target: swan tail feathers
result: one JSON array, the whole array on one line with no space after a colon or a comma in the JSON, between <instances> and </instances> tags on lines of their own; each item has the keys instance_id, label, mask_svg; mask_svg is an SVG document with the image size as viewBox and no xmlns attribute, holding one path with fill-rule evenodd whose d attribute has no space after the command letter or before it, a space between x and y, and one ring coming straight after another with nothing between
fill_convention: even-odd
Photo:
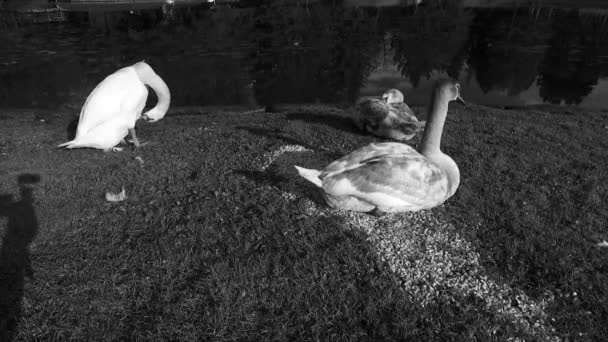
<instances>
[{"instance_id":1,"label":"swan tail feathers","mask_svg":"<svg viewBox=\"0 0 608 342\"><path fill-rule=\"evenodd\" d=\"M57 146L58 148L65 147L66 149L83 148L89 147L94 148L101 148L96 146L98 145L92 143L88 141L81 141L73 140L68 142L61 144Z\"/></svg>"},{"instance_id":2,"label":"swan tail feathers","mask_svg":"<svg viewBox=\"0 0 608 342\"><path fill-rule=\"evenodd\" d=\"M312 183L318 187L322 188L322 180L318 177L320 176L322 172L318 170L310 169L303 168L298 166L295 166L300 176L304 178Z\"/></svg>"},{"instance_id":3,"label":"swan tail feathers","mask_svg":"<svg viewBox=\"0 0 608 342\"><path fill-rule=\"evenodd\" d=\"M73 139L72 141L70 141L63 143L59 145L56 146L59 148L65 147L67 148L71 148L70 145L71 145L75 142L74 141Z\"/></svg>"}]
</instances>

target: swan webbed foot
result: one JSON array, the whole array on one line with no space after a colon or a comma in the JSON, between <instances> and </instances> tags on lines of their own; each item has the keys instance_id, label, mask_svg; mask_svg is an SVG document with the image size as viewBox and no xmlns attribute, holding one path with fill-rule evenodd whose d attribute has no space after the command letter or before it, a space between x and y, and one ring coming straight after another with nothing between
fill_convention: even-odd
<instances>
[{"instance_id":1,"label":"swan webbed foot","mask_svg":"<svg viewBox=\"0 0 608 342\"><path fill-rule=\"evenodd\" d=\"M149 144L151 142L142 142L138 140L129 140L130 144L131 142L135 148L140 148L144 146Z\"/></svg>"},{"instance_id":2,"label":"swan webbed foot","mask_svg":"<svg viewBox=\"0 0 608 342\"><path fill-rule=\"evenodd\" d=\"M113 148L104 149L103 151L104 153L115 152L119 152L123 151L123 148L121 147L111 147Z\"/></svg>"},{"instance_id":3,"label":"swan webbed foot","mask_svg":"<svg viewBox=\"0 0 608 342\"><path fill-rule=\"evenodd\" d=\"M139 141L136 135L135 130L134 128L129 128L128 130L132 138L128 141L134 144L133 145L137 148L138 148L141 146L143 146Z\"/></svg>"}]
</instances>

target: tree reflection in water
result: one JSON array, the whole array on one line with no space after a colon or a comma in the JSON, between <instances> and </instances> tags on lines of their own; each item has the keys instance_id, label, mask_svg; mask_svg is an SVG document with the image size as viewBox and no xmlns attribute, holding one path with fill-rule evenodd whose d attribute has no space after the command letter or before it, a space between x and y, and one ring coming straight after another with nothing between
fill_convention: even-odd
<instances>
[{"instance_id":1,"label":"tree reflection in water","mask_svg":"<svg viewBox=\"0 0 608 342\"><path fill-rule=\"evenodd\" d=\"M539 68L539 75L540 94L545 101L553 103L579 104L592 90L597 83L600 76L606 76L607 65L601 63L601 56L608 54L608 41L601 21L589 16L585 18L581 17L577 11L558 12L553 18L551 23L553 34L549 42L549 47L546 52Z\"/></svg>"},{"instance_id":2,"label":"tree reflection in water","mask_svg":"<svg viewBox=\"0 0 608 342\"><path fill-rule=\"evenodd\" d=\"M252 17L251 39L254 43L249 56L251 60L251 76L255 81L254 87L257 100L262 105L271 107L278 102L308 102L323 101L334 102L338 99L346 98L353 101L358 95L358 91L373 69L372 61L381 42L381 35L377 29L377 23L373 18L375 10L350 8L346 9L330 5L307 6L304 1L300 5L287 4L283 1L273 1L256 9Z\"/></svg>"},{"instance_id":3,"label":"tree reflection in water","mask_svg":"<svg viewBox=\"0 0 608 342\"><path fill-rule=\"evenodd\" d=\"M453 78L458 79L467 54L466 45L469 36L470 24L473 18L473 14L465 10L455 2L448 2L432 1L426 7L419 7L410 15L403 15L405 20L399 20L396 27L392 31L391 46L394 51L394 59L401 73L406 77L416 86L422 77L429 78L432 73L445 71ZM412 9L403 9L408 12Z\"/></svg>"},{"instance_id":4,"label":"tree reflection in water","mask_svg":"<svg viewBox=\"0 0 608 342\"><path fill-rule=\"evenodd\" d=\"M474 27L471 35L469 64L475 72L476 78L481 88L485 92L496 90L505 90L511 95L516 95L532 86L536 78L538 66L544 54L549 35L547 18L540 18L527 10L522 9L518 10L504 10L482 11L478 12L473 23Z\"/></svg>"},{"instance_id":5,"label":"tree reflection in water","mask_svg":"<svg viewBox=\"0 0 608 342\"><path fill-rule=\"evenodd\" d=\"M3 105L19 107L79 108L90 91L105 77L119 68L146 59L163 77L172 90L173 106L258 104L271 107L276 103L353 102L368 83L374 83L374 93L380 88L411 82L415 89L407 89L412 98L427 98L429 80L446 74L461 81L471 102L490 103L497 97L520 104L519 95L527 92L533 102L580 103L608 72L608 43L605 12L540 8L464 8L461 1L429 0L416 7L349 7L339 0L305 1L252 0L241 2L239 7L217 6L213 8L175 6L169 15L160 8L133 11L71 12L67 23L54 24L52 31L44 24L24 26L0 34L0 101ZM594 98L608 106L608 96L601 96L607 89L596 90ZM387 71L379 56L391 61Z\"/></svg>"}]
</instances>

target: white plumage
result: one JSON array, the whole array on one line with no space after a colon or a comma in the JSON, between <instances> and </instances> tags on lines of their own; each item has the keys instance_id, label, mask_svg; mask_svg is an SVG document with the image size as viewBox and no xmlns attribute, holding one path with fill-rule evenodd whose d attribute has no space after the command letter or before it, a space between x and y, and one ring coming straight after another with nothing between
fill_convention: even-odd
<instances>
[{"instance_id":1,"label":"white plumage","mask_svg":"<svg viewBox=\"0 0 608 342\"><path fill-rule=\"evenodd\" d=\"M109 150L120 143L130 132L136 146L140 146L134 131L136 121L141 117L150 122L154 122L163 118L169 108L170 100L170 92L166 84L152 69L146 62L140 62L131 66L123 68L105 78L89 95L81 111L74 140L58 145L69 149L86 147ZM147 84L157 93L158 101L156 106L142 115L148 94Z\"/></svg>"}]
</instances>

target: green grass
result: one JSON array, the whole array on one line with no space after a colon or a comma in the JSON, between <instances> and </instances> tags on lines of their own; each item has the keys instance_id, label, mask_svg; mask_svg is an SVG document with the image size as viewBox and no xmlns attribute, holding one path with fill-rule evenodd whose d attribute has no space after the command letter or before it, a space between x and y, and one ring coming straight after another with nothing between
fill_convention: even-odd
<instances>
[{"instance_id":1,"label":"green grass","mask_svg":"<svg viewBox=\"0 0 608 342\"><path fill-rule=\"evenodd\" d=\"M5 111L0 114L0 190L1 228L0 293L4 299L0 314L19 340L50 339L101 340L349 340L499 341L515 338L543 341L543 336L533 336L486 307L483 298L456 295L422 307L380 260L364 232L350 229L345 217L327 209L328 215L305 216L302 207L307 197L319 202L311 187L298 177L292 164L319 168L347 152L377 139L359 133L330 107L290 107L279 113L243 113L213 110L179 113L154 124L139 123L137 136L152 143L140 149L108 154L92 150L57 151L54 146L66 140L66 128L71 120L66 114L37 111ZM444 135L444 150L458 162L463 177L457 195L432 213L452 222L477 251L490 278L521 291L533 299L545 298L547 291L556 296L547 311L559 338L573 340L601 340L607 333L607 250L593 247L595 241L608 238L607 184L608 114L556 109L505 111L475 106L463 110L455 106ZM286 144L305 146L315 152L285 154L263 171L264 155ZM28 173L41 176L33 186L33 200L20 200L18 178ZM116 205L105 202L105 191L118 192L123 185L129 199ZM296 201L285 200L283 192L296 194Z\"/></svg>"},{"instance_id":2,"label":"green grass","mask_svg":"<svg viewBox=\"0 0 608 342\"><path fill-rule=\"evenodd\" d=\"M604 323L608 320L608 250L595 247L596 243L608 238L608 113L553 107L542 107L511 111L491 110L481 107L472 107L460 118L452 117L445 141L447 146L446 150L458 161L462 175L462 185L457 194L447 205L446 209L452 219L457 221L481 255L487 269L513 286L523 289L531 298L538 298L548 291L556 298L547 313L555 320L554 326L562 336L576 340L598 341L605 339L608 329ZM466 229L466 224L477 217L484 223L479 230L471 231Z\"/></svg>"}]
</instances>

